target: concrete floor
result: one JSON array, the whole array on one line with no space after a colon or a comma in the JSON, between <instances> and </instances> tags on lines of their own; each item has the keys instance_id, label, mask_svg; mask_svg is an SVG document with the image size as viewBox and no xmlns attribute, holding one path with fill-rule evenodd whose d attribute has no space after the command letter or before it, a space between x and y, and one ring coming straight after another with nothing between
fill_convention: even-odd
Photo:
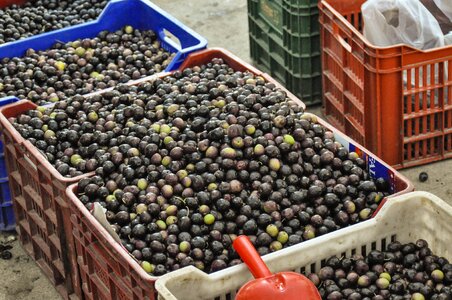
<instances>
[{"instance_id":1,"label":"concrete floor","mask_svg":"<svg viewBox=\"0 0 452 300\"><path fill-rule=\"evenodd\" d=\"M226 48L246 61L251 62L249 53L248 32L246 1L239 0L155 0L153 2L159 5L187 25L208 39L210 47L222 47ZM21 299L28 300L41 299L52 300L61 298L47 279L33 261L24 252L17 241L13 241L13 251L14 258L8 261L0 260L0 300L8 300ZM417 190L422 190L431 192L452 204L452 160L441 162L401 171L415 184ZM418 182L418 176L421 171L426 171L429 175L429 179L424 183ZM320 106L308 109L315 113L320 114ZM3 233L0 237L0 242L8 236Z\"/></svg>"}]
</instances>

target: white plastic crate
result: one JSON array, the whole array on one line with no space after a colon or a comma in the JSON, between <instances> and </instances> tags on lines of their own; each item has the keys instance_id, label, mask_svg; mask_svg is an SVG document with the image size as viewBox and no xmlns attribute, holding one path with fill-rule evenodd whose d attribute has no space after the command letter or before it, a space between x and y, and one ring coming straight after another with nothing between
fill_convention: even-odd
<instances>
[{"instance_id":1,"label":"white plastic crate","mask_svg":"<svg viewBox=\"0 0 452 300\"><path fill-rule=\"evenodd\" d=\"M339 256L350 256L356 253L365 255L372 250L381 250L392 241L396 240L402 243L414 242L418 239L425 239L434 253L452 260L452 207L438 197L426 192L414 192L393 198L385 204L375 218L288 248L262 257L272 272L289 271L312 273L319 270L326 259L334 255ZM187 267L163 276L155 282L159 300L198 300L202 299L231 300L235 298L236 293L241 286L252 278L246 266L242 264L209 275L193 267Z\"/></svg>"}]
</instances>

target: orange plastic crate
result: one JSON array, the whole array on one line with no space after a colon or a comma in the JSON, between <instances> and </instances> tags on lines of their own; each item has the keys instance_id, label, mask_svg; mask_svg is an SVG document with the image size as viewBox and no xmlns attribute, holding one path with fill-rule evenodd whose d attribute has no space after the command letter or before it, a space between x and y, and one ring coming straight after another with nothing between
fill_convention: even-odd
<instances>
[{"instance_id":1,"label":"orange plastic crate","mask_svg":"<svg viewBox=\"0 0 452 300\"><path fill-rule=\"evenodd\" d=\"M94 174L94 172L89 173L72 178L65 178L57 171L31 143L23 138L9 121L10 117L15 117L38 106L29 101L24 100L0 108L0 127L3 132L5 156L13 199L13 207L15 214L19 239L26 252L35 260L60 293L66 299L153 299L154 295L149 291L154 290L152 285L142 289L136 287L135 280L125 271L114 266L110 270L107 264L102 265L97 263L102 252L93 246L88 250L78 245L85 245L82 240L92 238L85 235L91 233L75 228L71 222L71 210L66 190L69 185ZM229 66L237 71L248 71L260 76L285 92L290 99L304 109L306 105L288 91L280 84L267 74L263 73L227 51L219 48L198 51L190 54L186 60L179 68L181 70L201 64L205 64L214 58L222 58ZM131 85L146 81L155 78L151 76L127 83ZM110 89L93 93L84 97L105 92ZM170 73L163 73L157 76L164 77ZM126 274L122 280L118 274ZM119 277L111 278L112 273Z\"/></svg>"},{"instance_id":2,"label":"orange plastic crate","mask_svg":"<svg viewBox=\"0 0 452 300\"><path fill-rule=\"evenodd\" d=\"M361 6L366 0L323 0L319 2L322 48L322 69L324 111L328 121L367 148L388 163L398 169L419 165L452 157L452 46L423 51L404 45L397 45L390 47L376 47L367 42L362 33L363 24L361 14Z\"/></svg>"},{"instance_id":3,"label":"orange plastic crate","mask_svg":"<svg viewBox=\"0 0 452 300\"><path fill-rule=\"evenodd\" d=\"M0 110L0 120L4 145L5 159L7 165L11 193L16 221L16 229L18 233L18 238L26 252L34 259L41 269L64 299L83 299L81 284L76 262L72 260L75 256L74 242L72 240L70 216L70 211L67 204L65 190L71 184L92 174L83 175L73 178L66 178L56 171L44 157L29 141L25 141L9 122L8 118L16 116L28 110L37 108L35 104L23 100L4 107Z\"/></svg>"},{"instance_id":4,"label":"orange plastic crate","mask_svg":"<svg viewBox=\"0 0 452 300\"><path fill-rule=\"evenodd\" d=\"M156 299L154 284L158 277L148 275L124 249L121 245L116 242L112 238L77 198L77 185L75 184L67 188L66 200L70 210L71 230L76 251L76 259L81 279L84 299L89 300L106 299L110 300L123 299L152 300ZM305 104L288 91L280 84L267 74L260 71L224 49L218 48L212 48L191 53L185 61L179 68L179 70L208 63L215 58L222 58L233 70L243 72L247 71L263 77L266 81L274 83L278 89L283 89L289 99L304 109L306 108ZM413 190L413 186L404 178L400 177L391 170L386 170L394 179L394 188L396 192L405 193ZM147 77L128 83L132 85L151 80ZM158 75L163 78L171 73ZM94 93L99 94L106 90Z\"/></svg>"},{"instance_id":5,"label":"orange plastic crate","mask_svg":"<svg viewBox=\"0 0 452 300\"><path fill-rule=\"evenodd\" d=\"M122 245L117 242L82 203L77 196L78 184L73 184L67 188L66 192L71 212L72 231L76 247L77 261L81 276L83 292L86 300L104 299L108 300L123 299L150 300L162 299L156 297L154 284L159 277L148 275ZM320 124L335 134L335 139L348 149L357 153L367 162L369 173L379 177L383 177L389 180L393 193L382 200L374 215L378 215L380 209L389 201L396 197L414 191L414 186L405 177L382 161L377 157L318 117L319 124ZM210 50L206 50L199 58L205 56L209 57ZM216 299L233 299L221 297ZM193 62L198 63L197 58Z\"/></svg>"}]
</instances>

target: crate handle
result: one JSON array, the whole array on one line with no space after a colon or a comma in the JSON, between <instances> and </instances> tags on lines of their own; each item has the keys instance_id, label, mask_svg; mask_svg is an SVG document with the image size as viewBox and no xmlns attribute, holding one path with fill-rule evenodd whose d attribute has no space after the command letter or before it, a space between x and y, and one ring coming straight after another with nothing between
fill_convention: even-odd
<instances>
[{"instance_id":1,"label":"crate handle","mask_svg":"<svg viewBox=\"0 0 452 300\"><path fill-rule=\"evenodd\" d=\"M352 52L352 48L350 44L342 37L340 33L339 26L335 23L333 23L332 28L333 26L333 31L334 35L339 42L345 50L346 50L350 53Z\"/></svg>"},{"instance_id":2,"label":"crate handle","mask_svg":"<svg viewBox=\"0 0 452 300\"><path fill-rule=\"evenodd\" d=\"M182 44L178 37L167 29L165 28L164 27L161 31L160 37L167 43L171 45L175 48L180 50L181 48L182 50Z\"/></svg>"}]
</instances>

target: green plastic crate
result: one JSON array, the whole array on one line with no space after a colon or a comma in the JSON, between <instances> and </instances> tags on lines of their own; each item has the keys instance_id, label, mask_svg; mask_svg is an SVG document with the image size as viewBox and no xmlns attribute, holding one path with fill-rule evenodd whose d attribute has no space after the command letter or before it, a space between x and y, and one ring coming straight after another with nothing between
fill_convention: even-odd
<instances>
[{"instance_id":1,"label":"green plastic crate","mask_svg":"<svg viewBox=\"0 0 452 300\"><path fill-rule=\"evenodd\" d=\"M274 77L308 105L320 104L322 95L321 78L320 35L319 27L317 0L248 0L248 14L251 57L257 66Z\"/></svg>"}]
</instances>

